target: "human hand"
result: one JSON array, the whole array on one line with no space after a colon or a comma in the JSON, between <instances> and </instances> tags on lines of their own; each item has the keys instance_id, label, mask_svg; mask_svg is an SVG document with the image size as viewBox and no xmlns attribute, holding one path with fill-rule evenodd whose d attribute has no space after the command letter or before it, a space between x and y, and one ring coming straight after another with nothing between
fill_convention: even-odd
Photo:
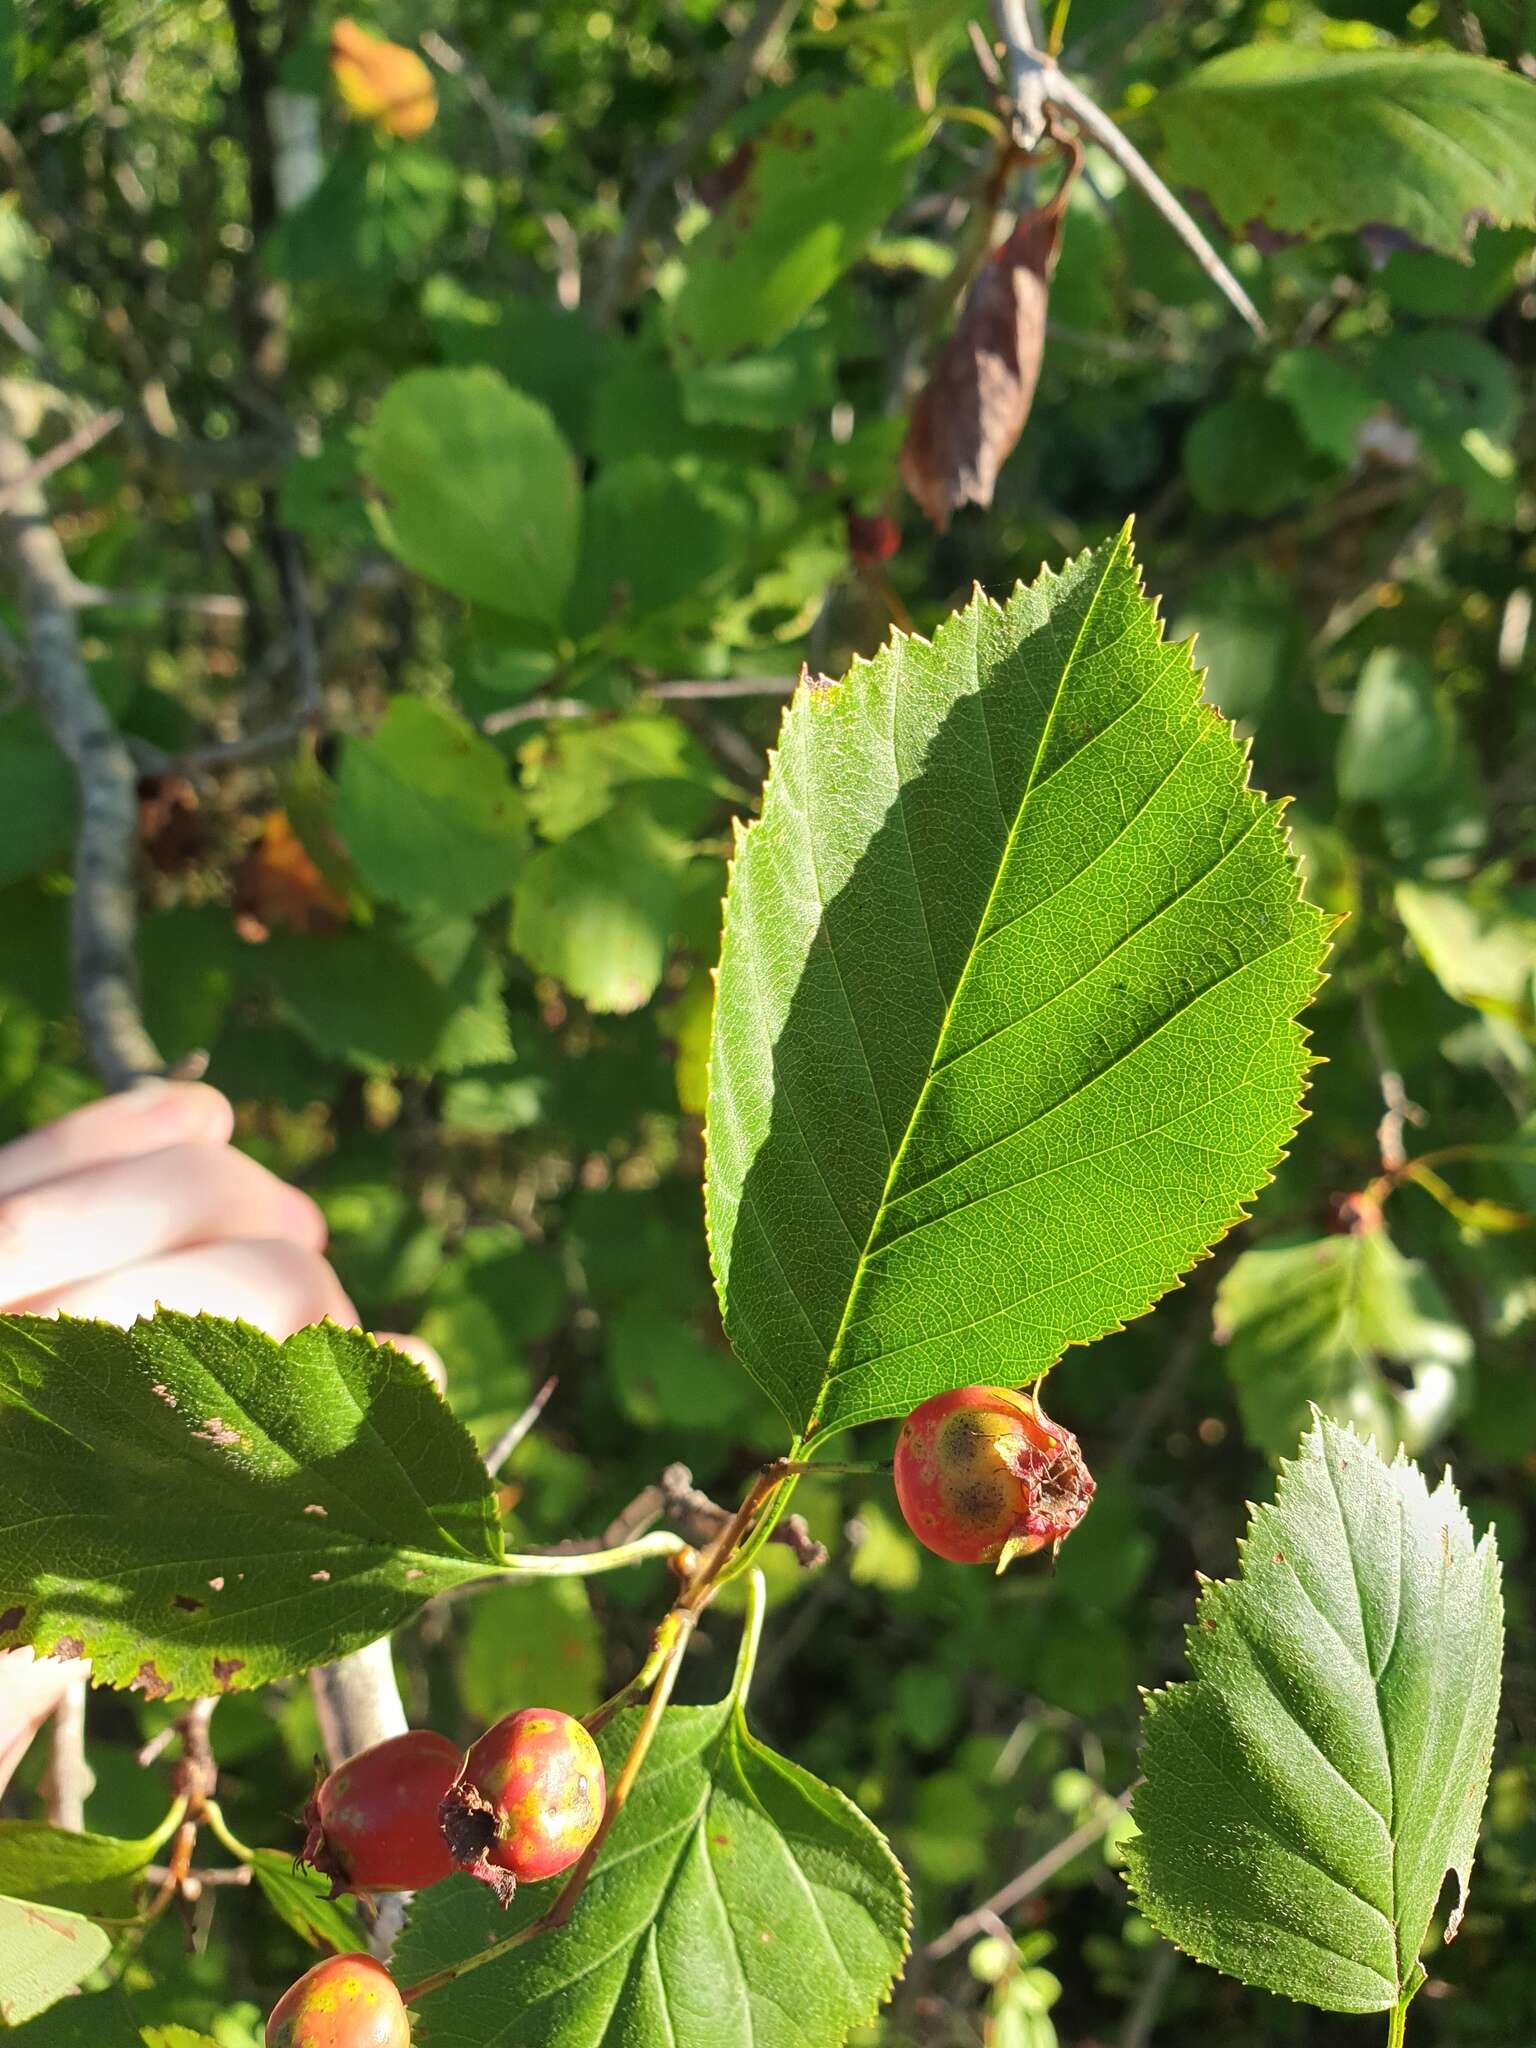
<instances>
[{"instance_id":1,"label":"human hand","mask_svg":"<svg viewBox=\"0 0 1536 2048\"><path fill-rule=\"evenodd\" d=\"M233 1111L223 1095L203 1084L150 1082L81 1109L0 1148L0 1310L95 1317L125 1326L160 1307L245 1320L279 1339L323 1318L356 1327L357 1311L325 1257L326 1225L317 1203L232 1147ZM79 1664L71 1667L23 1650L0 1654L0 1791ZM389 1337L442 1385L441 1361L417 1339Z\"/></svg>"}]
</instances>

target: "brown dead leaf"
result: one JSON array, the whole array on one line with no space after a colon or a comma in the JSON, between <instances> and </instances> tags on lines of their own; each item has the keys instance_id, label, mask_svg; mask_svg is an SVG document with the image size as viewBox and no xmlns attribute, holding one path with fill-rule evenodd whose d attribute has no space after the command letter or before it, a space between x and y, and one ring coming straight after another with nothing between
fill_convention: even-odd
<instances>
[{"instance_id":1,"label":"brown dead leaf","mask_svg":"<svg viewBox=\"0 0 1536 2048\"><path fill-rule=\"evenodd\" d=\"M195 786L185 777L172 773L141 776L138 786L138 838L147 857L159 873L174 875L198 861L206 853L210 835Z\"/></svg>"},{"instance_id":2,"label":"brown dead leaf","mask_svg":"<svg viewBox=\"0 0 1536 2048\"><path fill-rule=\"evenodd\" d=\"M352 115L372 121L380 131L403 138L417 137L433 124L438 108L435 85L431 71L421 57L407 48L371 34L345 17L334 24L330 45L330 66L340 96Z\"/></svg>"},{"instance_id":3,"label":"brown dead leaf","mask_svg":"<svg viewBox=\"0 0 1536 2048\"><path fill-rule=\"evenodd\" d=\"M1082 156L1077 151L1068 163L1061 186L1046 204L1020 217L1009 237L990 255L970 289L958 323L913 406L901 457L901 474L908 490L940 532L946 530L954 511L965 504L991 505L998 472L1018 441L1029 416L1043 356L1050 282L1059 247L1065 203Z\"/></svg>"},{"instance_id":4,"label":"brown dead leaf","mask_svg":"<svg viewBox=\"0 0 1536 2048\"><path fill-rule=\"evenodd\" d=\"M323 875L282 810L274 810L264 818L261 834L234 871L236 925L241 937L254 944L267 940L274 925L283 925L298 933L324 933L338 931L347 921L347 902Z\"/></svg>"}]
</instances>

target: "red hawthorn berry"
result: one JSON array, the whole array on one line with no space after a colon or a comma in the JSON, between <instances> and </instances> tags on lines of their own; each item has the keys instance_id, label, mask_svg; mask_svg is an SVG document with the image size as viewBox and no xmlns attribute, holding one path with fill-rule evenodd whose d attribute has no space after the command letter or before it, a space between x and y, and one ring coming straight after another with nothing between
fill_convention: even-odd
<instances>
[{"instance_id":1,"label":"red hawthorn berry","mask_svg":"<svg viewBox=\"0 0 1536 2048\"><path fill-rule=\"evenodd\" d=\"M509 1904L519 1880L534 1882L559 1874L578 1860L601 1824L606 1802L606 1783L601 1759L590 1732L578 1721L557 1709L528 1708L502 1718L473 1745L464 1761L462 1774L443 1799L440 1814L443 1837L457 1865L493 1888L504 1906Z\"/></svg>"},{"instance_id":2,"label":"red hawthorn berry","mask_svg":"<svg viewBox=\"0 0 1536 2048\"><path fill-rule=\"evenodd\" d=\"M420 1890L453 1874L455 1866L438 1827L438 1808L464 1765L463 1751L448 1738L428 1730L414 1730L386 1740L343 1762L318 1785L304 1816L309 1832L299 1859L332 1881L332 1896L348 1892Z\"/></svg>"},{"instance_id":3,"label":"red hawthorn berry","mask_svg":"<svg viewBox=\"0 0 1536 2048\"><path fill-rule=\"evenodd\" d=\"M900 528L888 514L863 515L850 511L846 514L846 531L851 560L859 569L874 569L891 559L899 550L901 542Z\"/></svg>"},{"instance_id":4,"label":"red hawthorn berry","mask_svg":"<svg viewBox=\"0 0 1536 2048\"><path fill-rule=\"evenodd\" d=\"M327 1957L294 1983L279 2000L268 2019L264 2037L266 2048L410 2048L411 2031L408 2012L388 1971L368 1954L353 1953Z\"/></svg>"},{"instance_id":5,"label":"red hawthorn berry","mask_svg":"<svg viewBox=\"0 0 1536 2048\"><path fill-rule=\"evenodd\" d=\"M1074 1437L1015 1390L987 1386L969 1386L930 1398L909 1414L899 1434L894 1463L895 1488L903 1516L916 1538L938 1556L960 1563L996 1563L1000 1572L1015 1558L1058 1544L1081 1522L1096 1489Z\"/></svg>"}]
</instances>

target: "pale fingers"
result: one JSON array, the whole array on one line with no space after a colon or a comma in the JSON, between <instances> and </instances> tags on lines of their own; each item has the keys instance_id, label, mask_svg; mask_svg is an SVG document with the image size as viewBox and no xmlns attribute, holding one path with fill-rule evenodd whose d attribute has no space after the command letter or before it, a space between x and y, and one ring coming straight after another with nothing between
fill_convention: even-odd
<instances>
[{"instance_id":1,"label":"pale fingers","mask_svg":"<svg viewBox=\"0 0 1536 2048\"><path fill-rule=\"evenodd\" d=\"M175 1252L56 1290L31 1304L33 1312L96 1318L127 1327L138 1318L152 1316L156 1307L244 1320L280 1339L307 1325L328 1319L347 1327L358 1327L358 1314L334 1272L319 1252L286 1240L231 1240Z\"/></svg>"},{"instance_id":2,"label":"pale fingers","mask_svg":"<svg viewBox=\"0 0 1536 2048\"><path fill-rule=\"evenodd\" d=\"M112 1160L0 1198L0 1306L33 1307L40 1298L188 1246L240 1238L281 1238L317 1252L325 1243L325 1222L313 1201L228 1145L182 1143L139 1157Z\"/></svg>"},{"instance_id":3,"label":"pale fingers","mask_svg":"<svg viewBox=\"0 0 1536 2048\"><path fill-rule=\"evenodd\" d=\"M188 1143L214 1145L227 1143L234 1125L230 1104L215 1089L201 1084L152 1081L88 1105L0 1147L0 1199L26 1188L98 1165Z\"/></svg>"},{"instance_id":4,"label":"pale fingers","mask_svg":"<svg viewBox=\"0 0 1536 2048\"><path fill-rule=\"evenodd\" d=\"M35 1658L29 1648L0 1653L0 1794L4 1790L36 1731L51 1713L72 1677L89 1669L80 1662L62 1663L51 1658Z\"/></svg>"}]
</instances>

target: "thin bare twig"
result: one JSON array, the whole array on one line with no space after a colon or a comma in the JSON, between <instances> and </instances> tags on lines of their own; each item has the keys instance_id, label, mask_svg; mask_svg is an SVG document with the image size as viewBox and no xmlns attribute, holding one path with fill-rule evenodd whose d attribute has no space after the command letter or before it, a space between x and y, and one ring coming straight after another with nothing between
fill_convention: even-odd
<instances>
[{"instance_id":1,"label":"thin bare twig","mask_svg":"<svg viewBox=\"0 0 1536 2048\"><path fill-rule=\"evenodd\" d=\"M494 1480L507 1460L535 1425L559 1385L558 1375L551 1375L540 1387L520 1415L510 1424L485 1455L483 1463L489 1476Z\"/></svg>"},{"instance_id":2,"label":"thin bare twig","mask_svg":"<svg viewBox=\"0 0 1536 2048\"><path fill-rule=\"evenodd\" d=\"M660 681L646 686L642 694L661 700L701 701L756 697L782 697L792 695L799 679L792 677L749 677L736 679Z\"/></svg>"},{"instance_id":3,"label":"thin bare twig","mask_svg":"<svg viewBox=\"0 0 1536 2048\"><path fill-rule=\"evenodd\" d=\"M1004 45L1013 101L1017 109L1016 134L1022 147L1034 148L1044 130L1047 105L1065 113L1114 160L1182 240L1208 278L1259 339L1267 339L1268 328L1248 294L1190 214L1112 119L1037 46L1025 14L1025 0L995 0L994 11Z\"/></svg>"},{"instance_id":4,"label":"thin bare twig","mask_svg":"<svg viewBox=\"0 0 1536 2048\"><path fill-rule=\"evenodd\" d=\"M654 158L646 172L638 180L605 273L594 299L598 325L609 325L626 301L639 247L646 234L659 199L686 170L750 84L772 64L781 35L788 30L798 10L799 0L760 0L750 20L711 72L709 81L677 140Z\"/></svg>"},{"instance_id":5,"label":"thin bare twig","mask_svg":"<svg viewBox=\"0 0 1536 2048\"><path fill-rule=\"evenodd\" d=\"M663 1519L698 1546L715 1542L734 1518L733 1514L695 1486L689 1467L675 1462L622 1509L598 1538L572 1540L549 1547L548 1555L573 1555L615 1548L637 1538ZM827 1549L813 1537L802 1515L785 1515L769 1538L790 1548L803 1568L812 1569L827 1563Z\"/></svg>"},{"instance_id":6,"label":"thin bare twig","mask_svg":"<svg viewBox=\"0 0 1536 2048\"><path fill-rule=\"evenodd\" d=\"M1094 1815L973 1910L957 1918L945 1932L927 1945L923 1953L931 1960L940 1960L977 1935L986 1932L990 1923L1013 1910L1045 1886L1055 1874L1106 1833L1118 1816L1128 1808L1137 1787L1133 1786L1099 1809Z\"/></svg>"},{"instance_id":7,"label":"thin bare twig","mask_svg":"<svg viewBox=\"0 0 1536 2048\"><path fill-rule=\"evenodd\" d=\"M38 485L97 445L121 423L124 416L121 409L114 407L86 422L45 454L32 462L23 476L0 488L0 512L6 510L15 498L30 486Z\"/></svg>"},{"instance_id":8,"label":"thin bare twig","mask_svg":"<svg viewBox=\"0 0 1536 2048\"><path fill-rule=\"evenodd\" d=\"M578 718L592 715L598 707L577 699L538 696L487 715L481 722L481 731L490 737L528 722L544 719Z\"/></svg>"}]
</instances>

